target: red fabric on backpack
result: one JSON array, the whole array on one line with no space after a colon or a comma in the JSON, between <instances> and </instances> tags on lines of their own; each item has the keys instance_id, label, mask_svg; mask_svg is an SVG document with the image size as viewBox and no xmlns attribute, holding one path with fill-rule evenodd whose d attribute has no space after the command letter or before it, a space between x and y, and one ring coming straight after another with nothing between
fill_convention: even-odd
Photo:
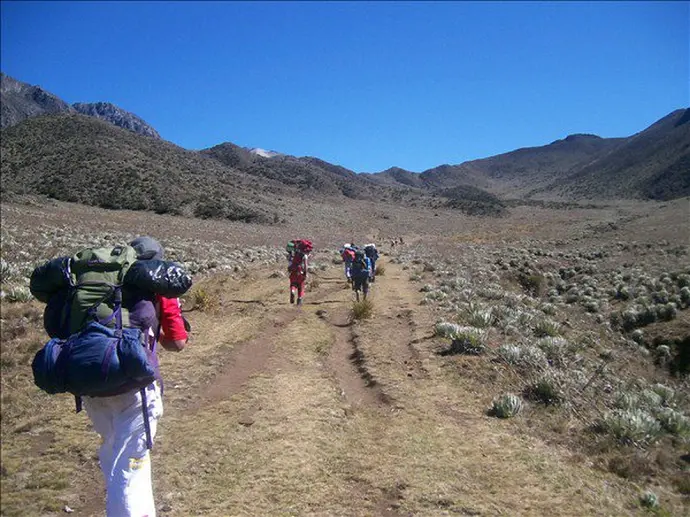
<instances>
[{"instance_id":1,"label":"red fabric on backpack","mask_svg":"<svg viewBox=\"0 0 690 517\"><path fill-rule=\"evenodd\" d=\"M313 249L313 245L311 241L306 239L298 239L294 240L295 249L300 251L306 254L310 253Z\"/></svg>"},{"instance_id":2,"label":"red fabric on backpack","mask_svg":"<svg viewBox=\"0 0 690 517\"><path fill-rule=\"evenodd\" d=\"M355 257L355 253L353 250L349 249L345 249L343 253L343 260L348 261L353 261Z\"/></svg>"},{"instance_id":3,"label":"red fabric on backpack","mask_svg":"<svg viewBox=\"0 0 690 517\"><path fill-rule=\"evenodd\" d=\"M185 329L181 311L180 302L178 298L167 298L157 295L156 298L160 304L160 317L161 331L168 339L175 340L188 340L188 335Z\"/></svg>"}]
</instances>

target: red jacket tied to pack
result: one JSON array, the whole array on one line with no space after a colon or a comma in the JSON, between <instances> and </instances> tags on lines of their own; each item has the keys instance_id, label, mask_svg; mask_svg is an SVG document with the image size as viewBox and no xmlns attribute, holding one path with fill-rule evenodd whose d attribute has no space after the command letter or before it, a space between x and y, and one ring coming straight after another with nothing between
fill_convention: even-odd
<instances>
[{"instance_id":1,"label":"red jacket tied to pack","mask_svg":"<svg viewBox=\"0 0 690 517\"><path fill-rule=\"evenodd\" d=\"M296 250L301 252L305 254L309 254L313 249L313 245L311 241L306 239L299 239L291 241L295 244L294 245Z\"/></svg>"}]
</instances>

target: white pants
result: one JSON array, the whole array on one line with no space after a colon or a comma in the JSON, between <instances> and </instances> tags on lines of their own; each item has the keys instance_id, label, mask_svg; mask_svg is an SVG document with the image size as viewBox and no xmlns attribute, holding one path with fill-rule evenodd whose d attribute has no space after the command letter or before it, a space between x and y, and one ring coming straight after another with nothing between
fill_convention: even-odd
<instances>
[{"instance_id":1,"label":"white pants","mask_svg":"<svg viewBox=\"0 0 690 517\"><path fill-rule=\"evenodd\" d=\"M155 517L156 513L152 484L150 453L147 448L141 396L139 390L111 397L83 397L84 405L95 430L101 435L102 443L99 453L100 463L106 486L106 513L108 517ZM145 389L152 441L156 433L157 421L163 414L162 400L158 382L154 383Z\"/></svg>"}]
</instances>

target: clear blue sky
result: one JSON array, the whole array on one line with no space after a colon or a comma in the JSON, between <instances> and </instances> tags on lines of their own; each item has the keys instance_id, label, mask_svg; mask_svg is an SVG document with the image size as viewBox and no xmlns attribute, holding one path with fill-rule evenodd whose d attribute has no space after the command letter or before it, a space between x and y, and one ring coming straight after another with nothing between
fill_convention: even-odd
<instances>
[{"instance_id":1,"label":"clear blue sky","mask_svg":"<svg viewBox=\"0 0 690 517\"><path fill-rule=\"evenodd\" d=\"M109 101L144 118L166 139L188 149L201 149L228 141L246 147L260 147L298 156L315 156L360 172L376 172L394 165L417 172L445 163L455 164L524 147L544 145L573 133L593 133L605 137L630 136L674 110L690 105L690 9L686 2L64 2L1 1L1 71L21 81L36 84L70 102Z\"/></svg>"}]
</instances>

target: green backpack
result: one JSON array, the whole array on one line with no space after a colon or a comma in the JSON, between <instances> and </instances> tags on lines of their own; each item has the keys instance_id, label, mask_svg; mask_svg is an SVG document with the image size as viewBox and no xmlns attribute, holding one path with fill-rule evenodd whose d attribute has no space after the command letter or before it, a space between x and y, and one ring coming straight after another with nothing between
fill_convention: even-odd
<instances>
[{"instance_id":1,"label":"green backpack","mask_svg":"<svg viewBox=\"0 0 690 517\"><path fill-rule=\"evenodd\" d=\"M130 245L110 247L83 249L71 257L64 257L53 260L36 269L31 278L30 290L38 300L48 304L48 310L53 314L59 310L59 329L51 329L58 335L65 338L83 329L89 321L96 320L109 327L115 327L116 323L113 317L115 307L120 305L122 300L122 286L128 270L137 260L136 251ZM129 320L127 310L121 310L122 326L129 326Z\"/></svg>"},{"instance_id":2,"label":"green backpack","mask_svg":"<svg viewBox=\"0 0 690 517\"><path fill-rule=\"evenodd\" d=\"M136 251L130 246L117 246L113 248L106 248L86 249L79 252L72 258L70 272L73 285L77 287L69 308L69 330L73 333L83 328L91 315L101 322L108 321L110 327L116 324L107 320L112 317L117 294L119 294L121 303L121 286L130 267L137 259ZM128 315L126 310L122 310L122 326L129 326Z\"/></svg>"}]
</instances>

